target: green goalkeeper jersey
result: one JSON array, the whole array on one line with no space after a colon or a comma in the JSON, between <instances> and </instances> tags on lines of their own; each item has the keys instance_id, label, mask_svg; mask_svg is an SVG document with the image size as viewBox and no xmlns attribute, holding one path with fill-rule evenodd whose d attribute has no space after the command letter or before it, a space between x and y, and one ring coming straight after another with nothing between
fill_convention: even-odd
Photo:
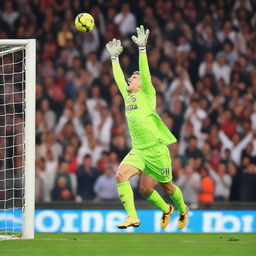
<instances>
[{"instance_id":1,"label":"green goalkeeper jersey","mask_svg":"<svg viewBox=\"0 0 256 256\"><path fill-rule=\"evenodd\" d=\"M142 149L147 148L154 145L158 143L162 143L168 145L176 142L176 138L174 136L163 122L159 116L156 112L156 93L151 81L150 71L149 70L146 52L139 52L139 69L142 86L139 92L135 93L128 94L126 90L127 83L126 82L122 70L118 61L113 61L113 71L115 80L124 99L125 105L125 111L129 129L132 141L132 147L138 149Z\"/></svg>"}]
</instances>

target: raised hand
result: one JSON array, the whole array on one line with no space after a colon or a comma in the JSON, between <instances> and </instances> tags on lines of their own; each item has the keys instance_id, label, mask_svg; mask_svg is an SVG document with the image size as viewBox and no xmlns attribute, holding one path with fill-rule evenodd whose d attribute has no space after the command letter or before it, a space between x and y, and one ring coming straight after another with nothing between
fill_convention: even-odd
<instances>
[{"instance_id":1,"label":"raised hand","mask_svg":"<svg viewBox=\"0 0 256 256\"><path fill-rule=\"evenodd\" d=\"M148 38L150 32L149 29L146 29L146 32L143 25L140 25L142 26L136 28L137 34L137 38L136 36L132 36L132 39L134 43L138 45L138 47L144 47L142 48L146 47L147 42Z\"/></svg>"},{"instance_id":2,"label":"raised hand","mask_svg":"<svg viewBox=\"0 0 256 256\"><path fill-rule=\"evenodd\" d=\"M106 47L111 56L111 60L113 58L118 58L118 56L122 53L123 49L122 44L121 46L121 41L119 40L113 39L113 40L108 42L106 45Z\"/></svg>"}]
</instances>

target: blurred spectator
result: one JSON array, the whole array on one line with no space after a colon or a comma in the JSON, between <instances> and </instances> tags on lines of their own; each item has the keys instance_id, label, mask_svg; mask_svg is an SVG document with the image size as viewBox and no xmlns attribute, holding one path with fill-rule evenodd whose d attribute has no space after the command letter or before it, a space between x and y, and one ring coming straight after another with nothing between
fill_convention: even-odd
<instances>
[{"instance_id":1,"label":"blurred spectator","mask_svg":"<svg viewBox=\"0 0 256 256\"><path fill-rule=\"evenodd\" d=\"M61 116L57 125L55 128L55 132L58 139L62 145L63 146L67 146L69 143L72 136L76 133L73 122L72 118L73 116L73 111L69 109L65 109L63 115Z\"/></svg>"},{"instance_id":2,"label":"blurred spectator","mask_svg":"<svg viewBox=\"0 0 256 256\"><path fill-rule=\"evenodd\" d=\"M114 21L119 27L119 30L122 36L124 37L130 34L135 32L136 22L136 20L134 14L130 12L130 5L127 3L123 3L121 7L121 12L120 12L115 16Z\"/></svg>"},{"instance_id":3,"label":"blurred spectator","mask_svg":"<svg viewBox=\"0 0 256 256\"><path fill-rule=\"evenodd\" d=\"M53 130L54 126L55 128L56 122L56 115L53 110L50 109L50 104L48 99L43 99L41 103L41 110L42 110L44 114L44 118L46 121L47 128L50 130Z\"/></svg>"},{"instance_id":4,"label":"blurred spectator","mask_svg":"<svg viewBox=\"0 0 256 256\"><path fill-rule=\"evenodd\" d=\"M250 163L243 171L242 175L239 177L241 177L240 184L240 195L239 199L242 201L256 201L256 185L255 187L256 181L256 165Z\"/></svg>"},{"instance_id":5,"label":"blurred spectator","mask_svg":"<svg viewBox=\"0 0 256 256\"><path fill-rule=\"evenodd\" d=\"M184 173L184 165L182 161L182 158L180 156L176 155L175 156L171 150L171 155L173 156L172 159L172 165L173 175L175 180L181 177ZM170 149L173 149L173 145L172 148Z\"/></svg>"},{"instance_id":6,"label":"blurred spectator","mask_svg":"<svg viewBox=\"0 0 256 256\"><path fill-rule=\"evenodd\" d=\"M240 135L237 133L234 134L231 141L227 136L226 136L224 132L220 131L219 133L219 137L222 143L222 156L224 152L223 150L228 147L231 151L231 157L233 161L237 164L241 163L240 162L242 150L244 150L252 139L253 137L252 133L251 132L249 133L241 140L241 135Z\"/></svg>"},{"instance_id":7,"label":"blurred spectator","mask_svg":"<svg viewBox=\"0 0 256 256\"><path fill-rule=\"evenodd\" d=\"M180 136L181 128L184 121L184 104L181 103L183 102L177 101L176 100L173 106L170 110L170 114L173 120L173 125L172 132L179 141Z\"/></svg>"},{"instance_id":8,"label":"blurred spectator","mask_svg":"<svg viewBox=\"0 0 256 256\"><path fill-rule=\"evenodd\" d=\"M42 111L38 110L36 112L36 131L37 135L41 136L46 130L48 130L47 124L45 119L44 114Z\"/></svg>"},{"instance_id":9,"label":"blurred spectator","mask_svg":"<svg viewBox=\"0 0 256 256\"><path fill-rule=\"evenodd\" d=\"M167 103L171 102L169 103L176 102L173 100L179 100L187 104L188 104L189 98L189 97L194 91L193 87L190 80L189 76L185 68L181 66L177 66L175 72L176 70L177 77L173 80L168 89L165 95ZM176 96L175 98L173 97Z\"/></svg>"},{"instance_id":10,"label":"blurred spectator","mask_svg":"<svg viewBox=\"0 0 256 256\"><path fill-rule=\"evenodd\" d=\"M198 137L199 139L201 136L201 131L203 123L203 121L206 117L207 115L205 111L206 110L201 109L199 105L199 99L193 97L190 105L185 114L185 121L190 122L193 126L194 131L194 135Z\"/></svg>"},{"instance_id":11,"label":"blurred spectator","mask_svg":"<svg viewBox=\"0 0 256 256\"><path fill-rule=\"evenodd\" d=\"M217 56L217 62L215 66L214 67L213 71L216 81L223 79L223 80L227 86L228 85L230 84L230 79L231 71L230 67L226 64L226 60L224 55L220 53Z\"/></svg>"},{"instance_id":12,"label":"blurred spectator","mask_svg":"<svg viewBox=\"0 0 256 256\"><path fill-rule=\"evenodd\" d=\"M96 165L98 161L101 157L102 152L104 151L104 147L98 142L94 136L93 131L92 125L91 124L87 124L85 128L86 133L86 137L83 141L83 143L79 149L78 152L78 164L81 164L82 162L83 157L87 154L90 154L92 157L93 166L97 166Z\"/></svg>"},{"instance_id":13,"label":"blurred spectator","mask_svg":"<svg viewBox=\"0 0 256 256\"><path fill-rule=\"evenodd\" d=\"M125 138L123 135L117 135L113 137L111 145L111 151L115 152L118 156L120 162L127 154L128 154L129 150L126 145Z\"/></svg>"},{"instance_id":14,"label":"blurred spectator","mask_svg":"<svg viewBox=\"0 0 256 256\"><path fill-rule=\"evenodd\" d=\"M13 7L13 1L11 0L7 0L9 1L5 1L4 5L4 9L2 13L2 19L9 25L12 30L14 30L14 23L17 19L19 16L19 12L15 11Z\"/></svg>"},{"instance_id":15,"label":"blurred spectator","mask_svg":"<svg viewBox=\"0 0 256 256\"><path fill-rule=\"evenodd\" d=\"M100 93L100 89L98 85L96 84L92 86L91 91L91 96L87 101L87 107L92 120L97 123L98 123L101 118L100 113L100 111L102 107L106 107L107 105L106 101L102 98L101 97Z\"/></svg>"},{"instance_id":16,"label":"blurred spectator","mask_svg":"<svg viewBox=\"0 0 256 256\"><path fill-rule=\"evenodd\" d=\"M109 158L109 162L112 167L115 173L117 170L119 165L118 154L115 152L111 152L109 156L110 160Z\"/></svg>"},{"instance_id":17,"label":"blurred spectator","mask_svg":"<svg viewBox=\"0 0 256 256\"><path fill-rule=\"evenodd\" d=\"M97 139L100 144L106 149L107 149L108 151L111 140L111 131L113 123L113 118L112 120L111 114L108 108L106 107L100 107L100 117L97 121L94 117L93 122L94 130L94 134L97 134Z\"/></svg>"},{"instance_id":18,"label":"blurred spectator","mask_svg":"<svg viewBox=\"0 0 256 256\"><path fill-rule=\"evenodd\" d=\"M188 146L185 153L188 158L193 158L202 157L202 152L197 147L197 138L195 136L191 136L188 140Z\"/></svg>"},{"instance_id":19,"label":"blurred spectator","mask_svg":"<svg viewBox=\"0 0 256 256\"><path fill-rule=\"evenodd\" d=\"M228 109L228 110L225 111L221 117L220 121L221 127L221 128L226 135L230 138L232 138L234 135L236 131L237 125L237 121L235 120L235 116L232 111Z\"/></svg>"},{"instance_id":20,"label":"blurred spectator","mask_svg":"<svg viewBox=\"0 0 256 256\"><path fill-rule=\"evenodd\" d=\"M247 146L242 152L242 159L245 158L243 157L247 157L251 163L252 162L254 164L256 164L256 154L253 152L254 148L253 144L251 141ZM243 160L242 160L242 164L243 164Z\"/></svg>"},{"instance_id":21,"label":"blurred spectator","mask_svg":"<svg viewBox=\"0 0 256 256\"><path fill-rule=\"evenodd\" d=\"M208 170L207 168L203 167L200 170L201 181L200 186L199 201L201 204L205 204L205 205L213 203L214 199L214 188L215 190L214 182L209 175Z\"/></svg>"},{"instance_id":22,"label":"blurred spectator","mask_svg":"<svg viewBox=\"0 0 256 256\"><path fill-rule=\"evenodd\" d=\"M77 47L74 42L74 39L67 39L66 46L66 47L61 50L59 56L58 61L57 59L57 64L60 65L67 66L65 67L70 68L72 67L72 63L75 58L80 56L80 54L78 50L77 51ZM58 70L56 70L57 74L58 77ZM66 79L66 76L65 77Z\"/></svg>"},{"instance_id":23,"label":"blurred spectator","mask_svg":"<svg viewBox=\"0 0 256 256\"><path fill-rule=\"evenodd\" d=\"M220 30L217 34L217 36L220 41L220 42L224 42L225 40L229 40L233 42L234 44L236 41L236 33L233 29L232 22L230 21L226 21L223 26L223 30Z\"/></svg>"},{"instance_id":24,"label":"blurred spectator","mask_svg":"<svg viewBox=\"0 0 256 256\"><path fill-rule=\"evenodd\" d=\"M220 162L218 165L218 167L216 172L212 169L210 165L207 165L209 172L209 173L211 177L215 183L215 189L214 196L216 201L225 201L229 199L231 183L231 178L229 174L227 172L225 163Z\"/></svg>"},{"instance_id":25,"label":"blurred spectator","mask_svg":"<svg viewBox=\"0 0 256 256\"><path fill-rule=\"evenodd\" d=\"M250 0L236 0L234 5L233 8L235 10L237 10L243 8L249 11L250 13L252 10L252 6Z\"/></svg>"},{"instance_id":26,"label":"blurred spectator","mask_svg":"<svg viewBox=\"0 0 256 256\"><path fill-rule=\"evenodd\" d=\"M101 64L97 57L96 53L95 52L91 52L87 57L86 62L86 69L92 74L92 78L95 79L95 78L99 78L101 73Z\"/></svg>"},{"instance_id":27,"label":"blurred spectator","mask_svg":"<svg viewBox=\"0 0 256 256\"><path fill-rule=\"evenodd\" d=\"M78 165L77 158L77 153L75 148L71 145L70 145L66 147L64 151L64 155L63 157L64 161L68 163L68 169L69 173L75 173L77 169ZM70 142L71 140L75 137L71 137Z\"/></svg>"},{"instance_id":28,"label":"blurred spectator","mask_svg":"<svg viewBox=\"0 0 256 256\"><path fill-rule=\"evenodd\" d=\"M47 202L51 201L50 195L53 188L54 188L54 184L57 171L58 167L58 161L56 155L54 155L52 151L49 149L46 154L45 159L45 168L44 172L41 173L41 175L43 182L43 201Z\"/></svg>"},{"instance_id":29,"label":"blurred spectator","mask_svg":"<svg viewBox=\"0 0 256 256\"><path fill-rule=\"evenodd\" d=\"M52 200L73 200L74 198L74 192L76 192L76 181L74 180L74 176L68 173L68 170L69 166L67 162L63 161L59 163L59 165L57 173L55 177L55 184L53 189L51 193L51 196Z\"/></svg>"},{"instance_id":30,"label":"blurred spectator","mask_svg":"<svg viewBox=\"0 0 256 256\"><path fill-rule=\"evenodd\" d=\"M228 65L229 64L232 68L236 62L238 58L238 54L235 48L233 43L229 40L225 40L223 43L223 51L221 52L225 57L227 61Z\"/></svg>"},{"instance_id":31,"label":"blurred spectator","mask_svg":"<svg viewBox=\"0 0 256 256\"><path fill-rule=\"evenodd\" d=\"M80 197L84 200L89 200L94 198L95 194L93 190L94 184L99 174L98 170L92 166L92 160L91 156L87 154L87 155L84 156L82 165L80 165L76 172L77 180L77 192Z\"/></svg>"},{"instance_id":32,"label":"blurred spectator","mask_svg":"<svg viewBox=\"0 0 256 256\"><path fill-rule=\"evenodd\" d=\"M46 158L47 151L50 150L54 154L55 158L57 158L61 156L63 151L62 145L57 141L56 142L56 138L53 132L51 131L47 131L42 138L42 141L38 147L37 145L37 155L40 157Z\"/></svg>"},{"instance_id":33,"label":"blurred spectator","mask_svg":"<svg viewBox=\"0 0 256 256\"><path fill-rule=\"evenodd\" d=\"M216 70L216 63L214 59L214 56L212 52L207 52L205 55L205 60L200 64L199 69L199 75L200 77L204 77L206 75L213 74L214 70Z\"/></svg>"},{"instance_id":34,"label":"blurred spectator","mask_svg":"<svg viewBox=\"0 0 256 256\"><path fill-rule=\"evenodd\" d=\"M66 69L65 71L65 66L63 65L64 66L59 65L56 70L56 79L55 86L59 88L64 92L66 90L67 82L68 82L66 77L65 75Z\"/></svg>"},{"instance_id":35,"label":"blurred spectator","mask_svg":"<svg viewBox=\"0 0 256 256\"><path fill-rule=\"evenodd\" d=\"M100 45L99 36L97 27L96 27L89 33L84 33L83 35L82 48L82 52L84 56L86 56L91 53L93 52L97 52L98 49Z\"/></svg>"},{"instance_id":36,"label":"blurred spectator","mask_svg":"<svg viewBox=\"0 0 256 256\"><path fill-rule=\"evenodd\" d=\"M185 173L182 175L183 174L179 172L179 177L176 181L176 184L182 189L183 195L185 199L186 203L188 203L189 204L191 208L197 208L198 206L198 196L200 189L200 182L201 178L200 176L195 170L192 164L188 165L187 165L185 169Z\"/></svg>"},{"instance_id":37,"label":"blurred spectator","mask_svg":"<svg viewBox=\"0 0 256 256\"><path fill-rule=\"evenodd\" d=\"M62 27L60 31L58 32L57 37L58 46L63 48L66 47L67 43L67 41L73 39L73 36L71 31L69 27L69 24L67 22L63 22L62 25Z\"/></svg>"},{"instance_id":38,"label":"blurred spectator","mask_svg":"<svg viewBox=\"0 0 256 256\"><path fill-rule=\"evenodd\" d=\"M228 164L228 172L232 179L231 185L230 192L229 200L232 201L237 201L239 200L240 190L241 175L240 171L235 164L231 162L231 163Z\"/></svg>"},{"instance_id":39,"label":"blurred spectator","mask_svg":"<svg viewBox=\"0 0 256 256\"><path fill-rule=\"evenodd\" d=\"M97 178L97 179L94 186L94 191L96 195L97 199L101 200L102 201L108 201L115 200L119 198L118 193L117 194L116 182L112 166L106 166L104 170L104 174L103 174Z\"/></svg>"},{"instance_id":40,"label":"blurred spectator","mask_svg":"<svg viewBox=\"0 0 256 256\"><path fill-rule=\"evenodd\" d=\"M57 45L54 40L51 34L48 34L47 37L46 41L48 41L43 45L43 49L40 57L42 59L40 60L47 61L49 59L53 59L55 57L57 49Z\"/></svg>"},{"instance_id":41,"label":"blurred spectator","mask_svg":"<svg viewBox=\"0 0 256 256\"><path fill-rule=\"evenodd\" d=\"M44 188L43 187L43 180L41 176L41 175L44 170L44 161L43 163L42 159L37 159L35 165L35 200L38 201L42 201L43 199Z\"/></svg>"},{"instance_id":42,"label":"blurred spectator","mask_svg":"<svg viewBox=\"0 0 256 256\"><path fill-rule=\"evenodd\" d=\"M58 201L61 200L73 200L74 198L71 190L68 186L67 183L67 179L65 177L61 176L60 176L56 178L56 183L54 189L53 189L51 194L52 196L52 200Z\"/></svg>"},{"instance_id":43,"label":"blurred spectator","mask_svg":"<svg viewBox=\"0 0 256 256\"><path fill-rule=\"evenodd\" d=\"M109 164L110 162L110 153L107 151L103 151L101 155L101 157L97 163L97 169L102 172L104 171L105 166Z\"/></svg>"}]
</instances>

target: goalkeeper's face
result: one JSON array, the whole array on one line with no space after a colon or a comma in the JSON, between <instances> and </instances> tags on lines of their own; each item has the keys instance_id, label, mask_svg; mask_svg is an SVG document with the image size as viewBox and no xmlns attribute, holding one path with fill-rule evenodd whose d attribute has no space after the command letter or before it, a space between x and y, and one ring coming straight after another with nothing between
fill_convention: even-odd
<instances>
[{"instance_id":1,"label":"goalkeeper's face","mask_svg":"<svg viewBox=\"0 0 256 256\"><path fill-rule=\"evenodd\" d=\"M139 73L135 72L134 72L132 76L129 78L128 79L128 84L126 88L126 89L128 93L134 93L138 92L141 88L141 81Z\"/></svg>"}]
</instances>

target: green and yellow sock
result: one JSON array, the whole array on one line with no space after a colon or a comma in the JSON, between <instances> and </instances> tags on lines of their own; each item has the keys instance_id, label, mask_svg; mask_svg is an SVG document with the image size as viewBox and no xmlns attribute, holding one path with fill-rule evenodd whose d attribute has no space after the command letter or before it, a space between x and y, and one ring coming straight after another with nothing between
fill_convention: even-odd
<instances>
[{"instance_id":1,"label":"green and yellow sock","mask_svg":"<svg viewBox=\"0 0 256 256\"><path fill-rule=\"evenodd\" d=\"M149 195L145 197L148 201L156 207L160 209L165 213L169 212L170 208L170 207L163 199L156 190L152 190L154 191Z\"/></svg>"},{"instance_id":2,"label":"green and yellow sock","mask_svg":"<svg viewBox=\"0 0 256 256\"><path fill-rule=\"evenodd\" d=\"M117 188L120 199L123 204L124 207L128 216L133 218L137 218L137 215L134 203L134 198L133 191L132 189L129 181L127 181L125 182L117 183Z\"/></svg>"},{"instance_id":3,"label":"green and yellow sock","mask_svg":"<svg viewBox=\"0 0 256 256\"><path fill-rule=\"evenodd\" d=\"M169 195L170 197L177 207L179 212L182 213L186 213L186 209L184 201L182 192L181 191L178 186L174 186L176 187L175 192Z\"/></svg>"}]
</instances>

